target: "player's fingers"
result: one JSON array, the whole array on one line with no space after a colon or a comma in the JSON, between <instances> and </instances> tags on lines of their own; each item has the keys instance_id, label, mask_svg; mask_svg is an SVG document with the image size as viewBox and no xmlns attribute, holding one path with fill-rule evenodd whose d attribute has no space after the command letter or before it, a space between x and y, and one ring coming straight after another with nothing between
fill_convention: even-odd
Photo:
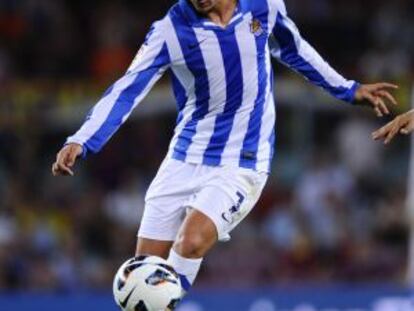
<instances>
[{"instance_id":1,"label":"player's fingers","mask_svg":"<svg viewBox=\"0 0 414 311\"><path fill-rule=\"evenodd\" d=\"M59 172L60 173L64 175L70 174L70 169L67 165L69 153L67 149L62 149L58 154L58 155L56 163L57 169Z\"/></svg>"},{"instance_id":2,"label":"player's fingers","mask_svg":"<svg viewBox=\"0 0 414 311\"><path fill-rule=\"evenodd\" d=\"M379 83L375 84L375 88L378 90L381 89L398 89L399 87L400 86L391 83L383 82L381 83Z\"/></svg>"},{"instance_id":3,"label":"player's fingers","mask_svg":"<svg viewBox=\"0 0 414 311\"><path fill-rule=\"evenodd\" d=\"M363 98L367 101L375 108L377 106L376 97L374 96L369 92L365 92L363 95Z\"/></svg>"},{"instance_id":4,"label":"player's fingers","mask_svg":"<svg viewBox=\"0 0 414 311\"><path fill-rule=\"evenodd\" d=\"M52 173L55 177L56 176L58 175L58 171L56 163L57 162L53 163L52 168Z\"/></svg>"},{"instance_id":5,"label":"player's fingers","mask_svg":"<svg viewBox=\"0 0 414 311\"><path fill-rule=\"evenodd\" d=\"M372 134L373 139L377 140L383 138L387 137L386 136L392 128L393 126L393 122L390 122L376 131Z\"/></svg>"},{"instance_id":6,"label":"player's fingers","mask_svg":"<svg viewBox=\"0 0 414 311\"><path fill-rule=\"evenodd\" d=\"M400 127L400 133L407 135L414 131L414 121L408 120L403 120L405 121Z\"/></svg>"},{"instance_id":7,"label":"player's fingers","mask_svg":"<svg viewBox=\"0 0 414 311\"><path fill-rule=\"evenodd\" d=\"M384 142L385 145L389 144L393 139L398 131L396 132L393 131L389 133Z\"/></svg>"},{"instance_id":8,"label":"player's fingers","mask_svg":"<svg viewBox=\"0 0 414 311\"><path fill-rule=\"evenodd\" d=\"M386 98L394 105L398 105L398 103L394 97L395 96L392 96L389 92L385 91L381 90L383 91L378 91L377 93L378 95Z\"/></svg>"},{"instance_id":9,"label":"player's fingers","mask_svg":"<svg viewBox=\"0 0 414 311\"><path fill-rule=\"evenodd\" d=\"M56 160L57 163L63 163L67 160L66 159L68 152L66 149L62 149L57 155Z\"/></svg>"},{"instance_id":10,"label":"player's fingers","mask_svg":"<svg viewBox=\"0 0 414 311\"><path fill-rule=\"evenodd\" d=\"M53 163L52 168L52 172L54 176L56 176L60 175L61 171L60 173L59 163L62 163L64 156L64 152L61 151L57 153L56 157L56 161Z\"/></svg>"},{"instance_id":11,"label":"player's fingers","mask_svg":"<svg viewBox=\"0 0 414 311\"><path fill-rule=\"evenodd\" d=\"M387 132L385 127L382 128L372 133L372 137L374 140L378 140L384 137L385 137L385 136Z\"/></svg>"},{"instance_id":12,"label":"player's fingers","mask_svg":"<svg viewBox=\"0 0 414 311\"><path fill-rule=\"evenodd\" d=\"M380 98L375 96L369 92L364 93L364 97L366 100L370 102L373 107L375 112L378 117L383 117L382 107L381 102L383 103L383 102ZM387 108L386 109L387 111Z\"/></svg>"},{"instance_id":13,"label":"player's fingers","mask_svg":"<svg viewBox=\"0 0 414 311\"><path fill-rule=\"evenodd\" d=\"M377 97L376 102L377 100L377 106L381 111L383 113L386 115L390 114L389 110L384 101L381 97Z\"/></svg>"},{"instance_id":14,"label":"player's fingers","mask_svg":"<svg viewBox=\"0 0 414 311\"><path fill-rule=\"evenodd\" d=\"M388 133L385 139L384 144L389 144L391 141L399 131L399 127L398 124L395 124Z\"/></svg>"},{"instance_id":15,"label":"player's fingers","mask_svg":"<svg viewBox=\"0 0 414 311\"><path fill-rule=\"evenodd\" d=\"M59 164L56 162L55 162L52 167L52 172L54 176L65 175L65 170L60 168Z\"/></svg>"},{"instance_id":16,"label":"player's fingers","mask_svg":"<svg viewBox=\"0 0 414 311\"><path fill-rule=\"evenodd\" d=\"M64 164L62 163L58 163L57 166L58 168L58 172L62 174L63 175L68 175L73 176L74 174L72 170Z\"/></svg>"},{"instance_id":17,"label":"player's fingers","mask_svg":"<svg viewBox=\"0 0 414 311\"><path fill-rule=\"evenodd\" d=\"M55 163L53 167L53 172L55 176L60 175L68 175L73 176L74 174L71 168L73 165L75 160L72 159L72 154L74 154L74 158L76 159L76 152L74 151L71 152L71 148L64 148L57 154L57 158Z\"/></svg>"},{"instance_id":18,"label":"player's fingers","mask_svg":"<svg viewBox=\"0 0 414 311\"><path fill-rule=\"evenodd\" d=\"M55 162L58 162L62 160L60 159L62 159L64 155L62 151L63 150L59 151L56 155L56 159Z\"/></svg>"},{"instance_id":19,"label":"player's fingers","mask_svg":"<svg viewBox=\"0 0 414 311\"><path fill-rule=\"evenodd\" d=\"M408 124L405 128L410 132L413 132L414 130L414 120L412 119L411 119Z\"/></svg>"},{"instance_id":20,"label":"player's fingers","mask_svg":"<svg viewBox=\"0 0 414 311\"><path fill-rule=\"evenodd\" d=\"M72 149L68 154L65 160L66 161L65 164L69 167L73 167L73 166L75 163L77 156L76 151Z\"/></svg>"},{"instance_id":21,"label":"player's fingers","mask_svg":"<svg viewBox=\"0 0 414 311\"><path fill-rule=\"evenodd\" d=\"M381 111L379 107L374 107L374 110L378 118L379 117L383 117L383 113Z\"/></svg>"}]
</instances>

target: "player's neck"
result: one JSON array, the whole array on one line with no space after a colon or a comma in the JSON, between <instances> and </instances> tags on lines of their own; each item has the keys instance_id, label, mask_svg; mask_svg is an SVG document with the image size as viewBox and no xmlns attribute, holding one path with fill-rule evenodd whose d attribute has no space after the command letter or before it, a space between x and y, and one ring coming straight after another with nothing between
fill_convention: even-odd
<instances>
[{"instance_id":1,"label":"player's neck","mask_svg":"<svg viewBox=\"0 0 414 311\"><path fill-rule=\"evenodd\" d=\"M233 16L236 9L238 0L219 0L213 9L206 14L207 18L211 20L214 23L224 28L228 25Z\"/></svg>"}]
</instances>

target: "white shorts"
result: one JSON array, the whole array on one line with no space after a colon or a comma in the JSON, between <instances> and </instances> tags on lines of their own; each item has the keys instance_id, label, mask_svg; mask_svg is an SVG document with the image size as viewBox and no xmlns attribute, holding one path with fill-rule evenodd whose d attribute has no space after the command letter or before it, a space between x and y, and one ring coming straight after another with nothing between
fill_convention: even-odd
<instances>
[{"instance_id":1,"label":"white shorts","mask_svg":"<svg viewBox=\"0 0 414 311\"><path fill-rule=\"evenodd\" d=\"M145 200L145 209L137 237L163 241L174 241L185 216L188 208L194 208L209 217L214 223L217 229L219 240L226 241L230 239L229 233L247 216L257 202L267 180L268 173L259 173L253 170L243 168L222 166L216 167L199 164L193 164L167 158L162 164L155 178L148 189Z\"/></svg>"}]
</instances>

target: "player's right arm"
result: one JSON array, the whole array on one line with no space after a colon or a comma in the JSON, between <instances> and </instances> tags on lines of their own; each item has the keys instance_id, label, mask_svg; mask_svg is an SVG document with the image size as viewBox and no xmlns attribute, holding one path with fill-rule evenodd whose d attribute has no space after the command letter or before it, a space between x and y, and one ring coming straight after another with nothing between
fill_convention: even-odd
<instances>
[{"instance_id":1,"label":"player's right arm","mask_svg":"<svg viewBox=\"0 0 414 311\"><path fill-rule=\"evenodd\" d=\"M163 34L165 31L163 21L154 23L143 45L125 75L117 81L105 92L103 96L90 112L81 128L72 136L68 138L64 146L57 155L56 162L53 164L52 171L54 175L73 175L72 168L77 158L88 153L98 153L102 148L127 119L133 110L142 100L170 65L170 59L167 46Z\"/></svg>"}]
</instances>

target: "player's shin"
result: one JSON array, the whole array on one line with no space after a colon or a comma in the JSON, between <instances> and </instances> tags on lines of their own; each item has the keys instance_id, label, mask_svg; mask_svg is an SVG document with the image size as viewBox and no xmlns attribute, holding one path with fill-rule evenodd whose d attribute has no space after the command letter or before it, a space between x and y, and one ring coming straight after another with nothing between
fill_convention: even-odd
<instances>
[{"instance_id":1,"label":"player's shin","mask_svg":"<svg viewBox=\"0 0 414 311\"><path fill-rule=\"evenodd\" d=\"M185 258L180 255L172 248L169 255L168 260L169 264L173 267L180 276L182 286L183 290L182 296L184 297L185 295L190 289L195 280L200 269L201 264L204 258L196 259L191 259Z\"/></svg>"}]
</instances>

